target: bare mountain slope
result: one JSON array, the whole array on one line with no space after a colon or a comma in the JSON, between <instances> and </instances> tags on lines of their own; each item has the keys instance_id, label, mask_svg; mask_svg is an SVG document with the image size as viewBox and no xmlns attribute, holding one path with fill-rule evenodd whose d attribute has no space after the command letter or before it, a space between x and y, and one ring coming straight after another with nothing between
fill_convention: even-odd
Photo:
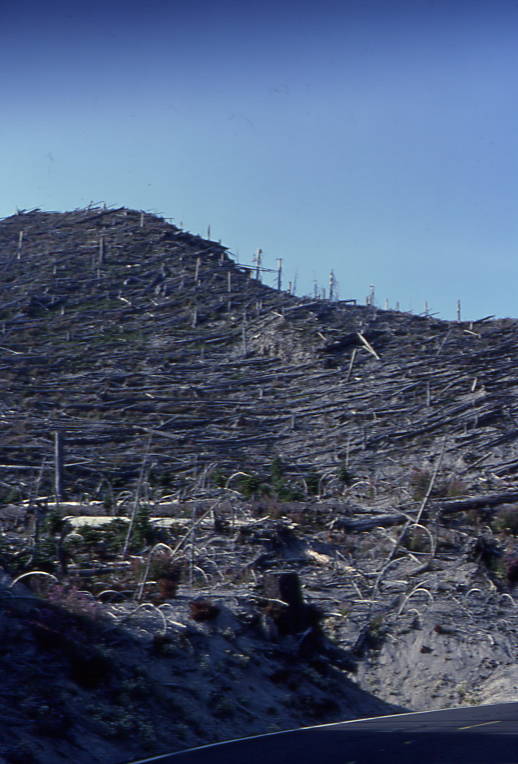
<instances>
[{"instance_id":1,"label":"bare mountain slope","mask_svg":"<svg viewBox=\"0 0 518 764\"><path fill-rule=\"evenodd\" d=\"M0 355L4 433L1 462L15 467L18 478L29 479L22 467L35 468L51 456L49 433L58 428L66 432L68 445L67 489L74 493L97 482L97 476L136 475L148 433L153 430L152 452L157 474L168 473L175 488L191 488L204 472L217 466L224 471L243 469L264 472L274 451L283 456L292 475L304 476L311 467L322 473L336 470L347 456L349 464L376 469L376 462L417 445L423 459L437 436L448 430L456 456L475 461L486 454L495 440L514 431L514 360L516 349L516 324L512 320L457 324L364 307L297 298L264 286L229 258L223 246L183 232L159 218L129 210L90 209L61 214L32 211L3 220L0 226L2 254L0 324L2 333ZM514 458L511 439L502 446Z\"/></svg>"},{"instance_id":2,"label":"bare mountain slope","mask_svg":"<svg viewBox=\"0 0 518 764\"><path fill-rule=\"evenodd\" d=\"M343 302L299 298L263 285L252 270L234 263L222 245L188 234L160 218L133 210L91 208L67 213L23 212L0 222L0 501L0 562L7 574L2 587L4 643L1 670L13 665L13 681L23 687L14 721L2 731L3 755L8 762L49 762L80 749L81 742L102 761L121 762L147 743L154 751L242 734L390 711L393 703L416 710L515 697L518 556L516 378L518 322L509 319L454 323ZM56 507L54 495L54 433L65 435L64 491ZM61 689L45 693L34 666L47 666ZM85 662L98 667L94 686L84 680ZM301 581L302 590L283 591L285 581ZM93 615L97 630L86 645ZM27 572L26 585L9 583ZM74 612L91 619L78 625Z\"/></svg>"}]
</instances>

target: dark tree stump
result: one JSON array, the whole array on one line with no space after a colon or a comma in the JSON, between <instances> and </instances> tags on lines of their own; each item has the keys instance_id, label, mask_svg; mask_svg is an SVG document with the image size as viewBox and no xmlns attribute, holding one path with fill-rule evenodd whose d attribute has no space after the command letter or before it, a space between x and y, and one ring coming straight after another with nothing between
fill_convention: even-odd
<instances>
[{"instance_id":1,"label":"dark tree stump","mask_svg":"<svg viewBox=\"0 0 518 764\"><path fill-rule=\"evenodd\" d=\"M299 633L307 629L310 624L308 616L308 607L304 602L299 575L295 572L276 574L270 573L265 576L264 587L265 598L272 600L281 600L286 605L273 601L266 604L266 612L273 621L280 636Z\"/></svg>"}]
</instances>

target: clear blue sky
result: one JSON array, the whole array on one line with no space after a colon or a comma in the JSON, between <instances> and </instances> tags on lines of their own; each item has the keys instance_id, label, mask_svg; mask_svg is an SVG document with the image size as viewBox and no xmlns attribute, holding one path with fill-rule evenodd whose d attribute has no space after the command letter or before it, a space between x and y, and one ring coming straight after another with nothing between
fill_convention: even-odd
<instances>
[{"instance_id":1,"label":"clear blue sky","mask_svg":"<svg viewBox=\"0 0 518 764\"><path fill-rule=\"evenodd\" d=\"M326 289L333 267L342 297L364 300L374 282L377 304L423 312L423 302L444 318L455 318L457 299L461 299L463 317L517 316L518 249L518 2L512 0L114 0L20 0L0 5L1 118L0 125L0 217L12 215L16 207L67 210L98 202L154 211L193 232L219 239L246 264L260 246L266 266L276 268L276 258L283 257L284 283L297 280L297 294L312 294L314 277Z\"/></svg>"}]
</instances>

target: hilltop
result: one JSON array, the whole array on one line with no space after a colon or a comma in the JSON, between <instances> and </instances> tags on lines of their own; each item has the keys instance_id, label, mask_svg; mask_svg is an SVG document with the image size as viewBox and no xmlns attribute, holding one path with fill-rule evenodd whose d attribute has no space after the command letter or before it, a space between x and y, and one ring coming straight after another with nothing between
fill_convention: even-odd
<instances>
[{"instance_id":1,"label":"hilltop","mask_svg":"<svg viewBox=\"0 0 518 764\"><path fill-rule=\"evenodd\" d=\"M145 745L160 751L232 736L372 714L515 698L513 665L517 659L515 585L518 580L516 373L518 321L488 317L472 322L451 322L354 303L301 298L262 284L257 270L234 262L225 246L183 231L162 218L139 210L92 208L63 213L29 210L0 221L0 414L3 424L0 448L0 563L4 569L5 661L10 660L30 697L2 738L5 761L54 761L58 750L82 762L79 740L92 736L86 748L105 762L122 762ZM51 664L62 685L49 699L29 670L32 663ZM94 685L85 684L82 654L90 648L89 665L98 667ZM39 569L55 577L31 576L9 588L16 577ZM56 483L55 442L64 459ZM68 703L70 715L63 722L59 708ZM26 719L32 726L14 739Z\"/></svg>"},{"instance_id":2,"label":"hilltop","mask_svg":"<svg viewBox=\"0 0 518 764\"><path fill-rule=\"evenodd\" d=\"M510 320L455 323L351 304L299 298L263 285L251 270L236 264L221 245L185 232L155 216L125 209L89 209L66 213L24 212L1 221L0 230L3 264L0 279L2 302L0 309L3 438L1 461L19 480L52 458L51 431L63 430L67 440L66 491L71 495L92 491L101 474L108 483L137 477L149 433L152 437L153 476L176 490L189 491L214 472L250 471L265 477L274 453L282 457L291 478L306 478L311 471L330 477L343 464L372 472L378 460L411 453L417 444L423 466L436 449L435 438L448 431L457 459L462 454L475 461L491 442L487 428L512 430L513 360L517 324ZM45 469L40 487L49 485Z\"/></svg>"}]
</instances>

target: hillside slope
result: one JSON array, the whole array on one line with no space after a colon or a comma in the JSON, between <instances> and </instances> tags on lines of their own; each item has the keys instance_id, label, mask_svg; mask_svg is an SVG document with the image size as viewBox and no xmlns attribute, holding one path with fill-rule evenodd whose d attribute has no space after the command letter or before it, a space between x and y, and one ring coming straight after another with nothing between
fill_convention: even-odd
<instances>
[{"instance_id":1,"label":"hillside slope","mask_svg":"<svg viewBox=\"0 0 518 764\"><path fill-rule=\"evenodd\" d=\"M16 680L32 700L20 704L10 729L7 710L0 754L11 763L57 761L58 750L81 761L96 748L99 761L117 763L148 743L155 751L248 733L391 711L396 705L416 710L516 698L518 542L516 373L518 322L510 319L451 322L353 304L296 297L263 285L254 272L233 262L222 245L185 233L161 218L134 210L92 208L65 213L24 212L0 221L0 415L3 425L0 446L0 563L5 570L3 671L14 665ZM82 654L93 618L101 624L90 641L99 681L85 687ZM54 500L54 433L64 436L63 495ZM48 664L62 689L46 695L31 666ZM288 599L281 587L286 573L303 586ZM14 577L40 570L57 580L35 575L9 589ZM199 606L214 618L196 620ZM71 707L65 721L59 715L64 703ZM86 754L78 752L90 733ZM77 611L88 619L76 624Z\"/></svg>"},{"instance_id":2,"label":"hillside slope","mask_svg":"<svg viewBox=\"0 0 518 764\"><path fill-rule=\"evenodd\" d=\"M2 253L0 323L1 415L5 425L0 460L21 479L53 454L48 434L57 429L65 431L68 445L67 490L74 495L95 484L99 475L128 478L137 474L149 432L153 432L152 459L156 475L167 475L174 489L190 489L205 471L245 469L266 474L272 453L280 454L290 474L304 476L313 468L322 474L338 468L346 458L353 469L376 471L376 463L418 448L422 462L435 451L435 438L448 431L455 457L475 461L485 455L496 439L514 430L516 322L507 320L455 323L359 306L302 299L268 288L228 257L223 246L183 232L159 218L129 210L88 209L64 214L33 211L2 220L0 227ZM499 452L500 461L514 461L513 441L508 439ZM364 341L380 356L374 358Z\"/></svg>"}]
</instances>

